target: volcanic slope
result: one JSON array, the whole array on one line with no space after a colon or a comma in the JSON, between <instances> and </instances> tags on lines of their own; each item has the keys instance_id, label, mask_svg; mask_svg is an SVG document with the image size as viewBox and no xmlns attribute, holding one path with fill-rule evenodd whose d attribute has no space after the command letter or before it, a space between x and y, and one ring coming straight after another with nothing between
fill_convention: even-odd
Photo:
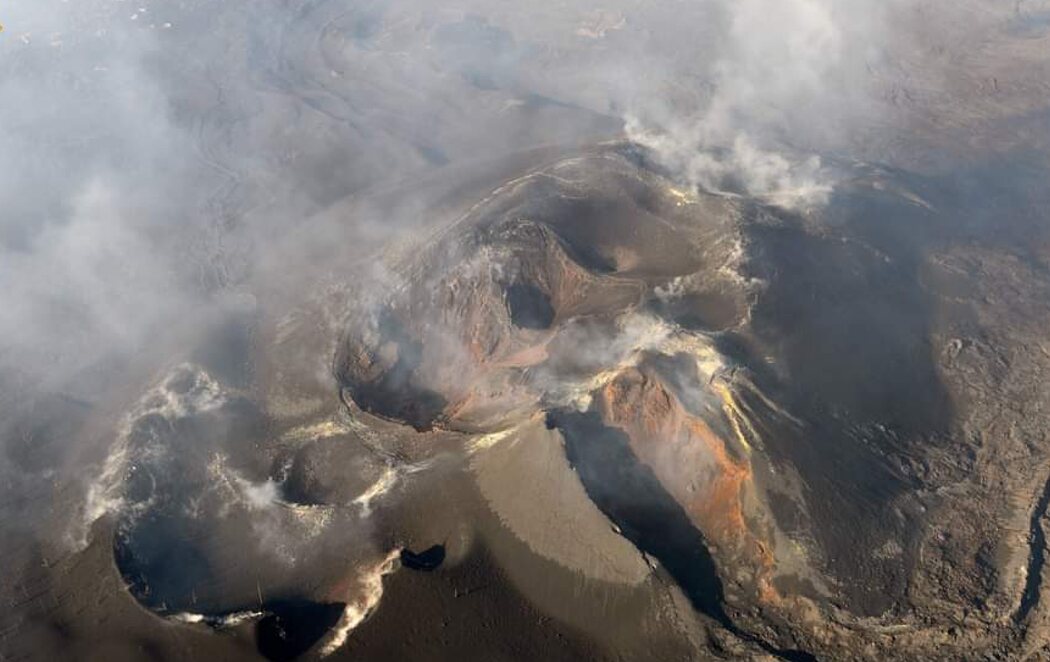
<instances>
[{"instance_id":1,"label":"volcanic slope","mask_svg":"<svg viewBox=\"0 0 1050 662\"><path fill-rule=\"evenodd\" d=\"M351 311L335 364L345 395L363 410L422 434L438 429L464 435L474 453L503 442L526 443L537 435L517 432L539 419L556 434L590 499L628 540L672 578L703 620L775 655L849 657L859 650L891 652L906 642L912 653L943 654L949 644L1000 650L1021 636L1011 620L1020 560L1029 554L1023 542L937 586L933 575L951 551L931 543L933 515L958 521L967 509L944 500L943 490L964 480L958 458L968 455L966 417L936 346L950 321L923 281L931 254L949 245L936 186L874 167L843 167L843 183L825 208L792 213L732 194L700 192L672 181L636 146L616 143L552 163L505 183L443 229L393 259L383 295ZM996 604L1000 612L959 638L957 624L969 618L967 604ZM1001 521L1017 519L1023 508L995 501L986 514ZM986 545L989 531L964 544Z\"/></svg>"}]
</instances>

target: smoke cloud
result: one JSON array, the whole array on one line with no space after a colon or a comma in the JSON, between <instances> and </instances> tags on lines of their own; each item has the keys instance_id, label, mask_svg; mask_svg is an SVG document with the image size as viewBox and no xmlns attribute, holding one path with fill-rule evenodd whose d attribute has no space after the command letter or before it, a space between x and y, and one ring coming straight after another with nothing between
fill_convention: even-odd
<instances>
[{"instance_id":1,"label":"smoke cloud","mask_svg":"<svg viewBox=\"0 0 1050 662\"><path fill-rule=\"evenodd\" d=\"M747 194L784 207L807 207L825 202L834 184L834 175L812 151L835 144L872 109L871 69L880 60L887 14L893 4L858 1L839 3L822 0L793 0L777 3L761 0L715 3L722 29L715 42L711 61L698 65L709 85L707 95L691 104L643 103L627 116L626 128L630 138L655 150L666 165L691 182L710 190Z\"/></svg>"},{"instance_id":2,"label":"smoke cloud","mask_svg":"<svg viewBox=\"0 0 1050 662\"><path fill-rule=\"evenodd\" d=\"M0 121L6 128L0 140L0 192L6 207L0 222L0 365L14 365L37 375L55 370L68 375L104 354L99 349L134 346L170 313L188 306L194 290L187 281L190 269L176 258L192 259L189 246L197 229L193 214L176 202L190 197L192 160L185 136L171 123L164 93L143 68L143 59L157 44L147 33L108 29L80 7L63 3L22 3L4 10L9 30L0 43L2 64Z\"/></svg>"},{"instance_id":3,"label":"smoke cloud","mask_svg":"<svg viewBox=\"0 0 1050 662\"><path fill-rule=\"evenodd\" d=\"M426 238L462 198L481 199L517 170L507 164L510 155L626 137L649 147L676 176L709 190L753 196L784 207L805 208L827 200L836 178L825 159L876 109L867 85L869 68L880 59L891 6L866 0L706 1L660 5L638 2L511 5L474 0L438 6L419 0L352 2L205 0L187 3L41 0L6 6L0 43L0 197L0 408L5 413L3 479L18 492L71 461L84 437L98 447L90 458L100 467L117 433L108 428L86 435L78 418L61 432L34 432L39 417L73 419L64 412L41 414L33 403L47 395L116 421L172 366L192 360L207 333L231 319L264 319L273 327L304 300L331 295L322 319L302 322L334 336L350 291L358 310L377 309L403 282L382 257ZM632 327L606 337L602 355L579 360L619 360L649 329ZM23 448L41 435L52 437L45 460L26 460L46 445ZM313 384L336 389L332 375L315 375ZM334 337L311 348L334 355ZM329 367L332 356L310 356L311 365ZM250 384L227 379L223 385L246 389Z\"/></svg>"},{"instance_id":4,"label":"smoke cloud","mask_svg":"<svg viewBox=\"0 0 1050 662\"><path fill-rule=\"evenodd\" d=\"M835 178L815 153L835 142L870 105L866 72L878 58L889 6L872 2L714 0L643 13L642 7L496 10L480 2L436 11L416 2L248 7L104 1L72 3L53 1L16 4L6 10L2 54L0 184L6 210L0 223L0 364L35 375L72 374L114 351L125 353L157 341L157 332L187 327L230 295L317 271L316 255L338 245L380 244L398 230L416 228L427 209L402 202L397 213L383 206L309 223L343 196L449 164L484 159L533 145L614 135L618 125L688 181L709 189L747 193L791 208L825 200ZM349 37L314 33L334 21ZM569 46L550 44L551 31Z\"/></svg>"}]
</instances>

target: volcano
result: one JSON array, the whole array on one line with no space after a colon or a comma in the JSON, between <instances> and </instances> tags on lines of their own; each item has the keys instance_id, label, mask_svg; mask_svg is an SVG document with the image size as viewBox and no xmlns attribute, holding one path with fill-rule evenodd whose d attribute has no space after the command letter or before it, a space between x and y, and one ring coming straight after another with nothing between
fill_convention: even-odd
<instances>
[{"instance_id":1,"label":"volcano","mask_svg":"<svg viewBox=\"0 0 1050 662\"><path fill-rule=\"evenodd\" d=\"M0 222L0 550L7 572L0 586L0 659L153 660L1027 660L1050 659L1050 600L1046 569L1050 498L1050 230L1047 12L1038 3L713 0L682 3L532 3L315 0L142 2L40 0L6 5L0 37L5 210Z\"/></svg>"},{"instance_id":2,"label":"volcano","mask_svg":"<svg viewBox=\"0 0 1050 662\"><path fill-rule=\"evenodd\" d=\"M361 409L419 435L443 431L510 445L528 443L532 421L545 420L591 499L633 545L659 562L699 611L746 641L777 655L805 649L823 656L855 638L865 622L915 615L914 592L927 578L930 529L954 507L937 497L953 475L932 465L967 451L956 442L961 416L945 377L942 353L929 339L938 320L916 249L895 239L904 226L937 229L932 206L889 171L858 167L830 206L817 214L787 212L738 195L683 188L655 166L642 147L612 143L542 167L509 181L432 236L393 268L396 282L388 298L350 314L335 364L344 393ZM977 565L969 600L1007 602Z\"/></svg>"}]
</instances>

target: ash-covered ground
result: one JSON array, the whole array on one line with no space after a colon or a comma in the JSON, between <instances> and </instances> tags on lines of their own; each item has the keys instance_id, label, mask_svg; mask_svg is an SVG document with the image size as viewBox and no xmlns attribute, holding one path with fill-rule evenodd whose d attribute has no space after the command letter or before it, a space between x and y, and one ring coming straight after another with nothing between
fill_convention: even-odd
<instances>
[{"instance_id":1,"label":"ash-covered ground","mask_svg":"<svg viewBox=\"0 0 1050 662\"><path fill-rule=\"evenodd\" d=\"M0 559L0 659L729 660L1050 659L1047 529L1050 521L1050 4L846 0L518 3L397 0L49 1L0 9L0 196Z\"/></svg>"}]
</instances>

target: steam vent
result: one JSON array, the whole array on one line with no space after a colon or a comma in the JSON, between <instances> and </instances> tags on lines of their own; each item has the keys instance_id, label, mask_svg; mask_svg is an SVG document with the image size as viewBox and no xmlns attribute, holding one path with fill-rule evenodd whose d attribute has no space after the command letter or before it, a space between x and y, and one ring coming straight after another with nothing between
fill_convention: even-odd
<instances>
[{"instance_id":1,"label":"steam vent","mask_svg":"<svg viewBox=\"0 0 1050 662\"><path fill-rule=\"evenodd\" d=\"M0 6L0 476L0 660L340 660L369 662L1050 661L1050 2L818 0L561 1L249 0L28 0Z\"/></svg>"}]
</instances>

